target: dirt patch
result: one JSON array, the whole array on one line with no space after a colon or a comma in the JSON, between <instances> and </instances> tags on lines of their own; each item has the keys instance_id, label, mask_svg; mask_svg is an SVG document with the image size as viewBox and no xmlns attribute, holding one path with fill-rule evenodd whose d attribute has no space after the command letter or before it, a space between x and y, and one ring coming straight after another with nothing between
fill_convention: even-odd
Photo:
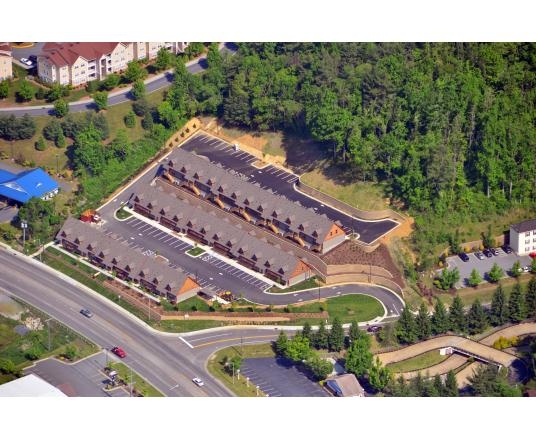
<instances>
[{"instance_id":1,"label":"dirt patch","mask_svg":"<svg viewBox=\"0 0 536 440\"><path fill-rule=\"evenodd\" d=\"M328 264L358 264L379 266L384 268L393 275L393 281L402 286L404 285L401 275L393 261L386 246L382 244L375 250L369 253L365 252L358 244L351 241L345 241L344 243L322 256L322 259Z\"/></svg>"},{"instance_id":2,"label":"dirt patch","mask_svg":"<svg viewBox=\"0 0 536 440\"><path fill-rule=\"evenodd\" d=\"M249 134L246 134L236 138L236 143L237 141L240 145L244 144L249 146L262 152L264 147L267 143L267 140L262 136L253 136Z\"/></svg>"},{"instance_id":3,"label":"dirt patch","mask_svg":"<svg viewBox=\"0 0 536 440\"><path fill-rule=\"evenodd\" d=\"M381 239L382 244L388 245L394 237L403 238L409 237L414 230L414 219L408 216L406 221L402 223L396 228Z\"/></svg>"}]
</instances>

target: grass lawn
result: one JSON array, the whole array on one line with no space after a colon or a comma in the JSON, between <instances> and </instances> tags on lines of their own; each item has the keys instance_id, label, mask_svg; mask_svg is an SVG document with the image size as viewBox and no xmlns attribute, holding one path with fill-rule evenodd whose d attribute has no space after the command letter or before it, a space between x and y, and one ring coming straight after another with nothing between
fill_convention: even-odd
<instances>
[{"instance_id":1,"label":"grass lawn","mask_svg":"<svg viewBox=\"0 0 536 440\"><path fill-rule=\"evenodd\" d=\"M164 397L164 395L154 387L150 383L146 381L133 370L132 369L132 374L133 388L139 392L145 397ZM124 364L120 362L109 363L110 367L118 372L118 376L122 379L128 384L130 383L130 369Z\"/></svg>"},{"instance_id":2,"label":"grass lawn","mask_svg":"<svg viewBox=\"0 0 536 440\"><path fill-rule=\"evenodd\" d=\"M365 210L380 210L389 208L388 203L385 199L384 189L381 185L368 182L362 182L348 183L338 182L328 176L322 169L317 168L302 175L301 180L302 182L327 194L352 206Z\"/></svg>"},{"instance_id":3,"label":"grass lawn","mask_svg":"<svg viewBox=\"0 0 536 440\"><path fill-rule=\"evenodd\" d=\"M318 286L317 281L317 277L315 276L306 280L287 288L283 289L279 288L280 287L274 286L268 290L270 291L268 292L279 293L292 292L297 291L315 288Z\"/></svg>"},{"instance_id":4,"label":"grass lawn","mask_svg":"<svg viewBox=\"0 0 536 440\"><path fill-rule=\"evenodd\" d=\"M200 298L196 296L188 299L177 304L177 309L180 311L197 311L210 312L210 306L204 301Z\"/></svg>"},{"instance_id":5,"label":"grass lawn","mask_svg":"<svg viewBox=\"0 0 536 440\"><path fill-rule=\"evenodd\" d=\"M127 219L128 218L132 216L133 214L127 211L122 208L120 208L120 209L116 211L116 217L121 220Z\"/></svg>"},{"instance_id":6,"label":"grass lawn","mask_svg":"<svg viewBox=\"0 0 536 440\"><path fill-rule=\"evenodd\" d=\"M393 373L401 373L413 371L422 369L427 368L440 363L448 359L448 356L443 356L439 354L439 350L433 350L403 361L394 363L387 365L387 368Z\"/></svg>"},{"instance_id":7,"label":"grass lawn","mask_svg":"<svg viewBox=\"0 0 536 440\"><path fill-rule=\"evenodd\" d=\"M208 320L163 320L155 323L153 326L157 330L174 333L181 333L218 327L234 324L234 323L230 321Z\"/></svg>"},{"instance_id":8,"label":"grass lawn","mask_svg":"<svg viewBox=\"0 0 536 440\"><path fill-rule=\"evenodd\" d=\"M226 371L224 363L226 358L230 359L236 356L243 358L263 358L274 357L274 352L270 343L265 344L236 346L226 348L219 351L212 355L208 362L207 369L213 376L217 378L230 390L237 396L242 397L256 397L256 391L255 386L251 385L247 388L245 378L242 374L239 380L236 375L233 382L233 376ZM259 391L261 397L263 393Z\"/></svg>"},{"instance_id":9,"label":"grass lawn","mask_svg":"<svg viewBox=\"0 0 536 440\"><path fill-rule=\"evenodd\" d=\"M195 246L195 247L185 252L191 256L196 257L205 253L206 251L203 249L199 247Z\"/></svg>"}]
</instances>

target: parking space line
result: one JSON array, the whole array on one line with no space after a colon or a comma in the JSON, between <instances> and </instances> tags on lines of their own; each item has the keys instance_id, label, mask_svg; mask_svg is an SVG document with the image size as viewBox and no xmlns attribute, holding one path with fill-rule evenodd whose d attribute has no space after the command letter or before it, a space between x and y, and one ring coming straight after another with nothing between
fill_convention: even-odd
<instances>
[{"instance_id":1,"label":"parking space line","mask_svg":"<svg viewBox=\"0 0 536 440\"><path fill-rule=\"evenodd\" d=\"M169 238L166 238L168 239L163 242L164 243L170 242L169 241L174 239L173 235L172 237L171 235Z\"/></svg>"}]
</instances>

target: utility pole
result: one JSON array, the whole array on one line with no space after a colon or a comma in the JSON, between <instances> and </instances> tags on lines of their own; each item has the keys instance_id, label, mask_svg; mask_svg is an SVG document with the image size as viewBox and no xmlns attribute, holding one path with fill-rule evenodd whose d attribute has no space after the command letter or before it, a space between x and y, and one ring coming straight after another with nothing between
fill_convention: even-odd
<instances>
[{"instance_id":1,"label":"utility pole","mask_svg":"<svg viewBox=\"0 0 536 440\"><path fill-rule=\"evenodd\" d=\"M21 220L21 227L23 230L23 253L25 253L25 232L28 226L26 220Z\"/></svg>"}]
</instances>

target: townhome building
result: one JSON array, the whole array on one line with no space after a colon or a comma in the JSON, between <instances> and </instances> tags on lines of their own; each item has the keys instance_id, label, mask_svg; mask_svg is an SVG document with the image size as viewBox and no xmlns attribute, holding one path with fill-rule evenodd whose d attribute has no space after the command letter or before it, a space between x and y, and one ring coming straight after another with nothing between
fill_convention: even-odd
<instances>
[{"instance_id":1,"label":"townhome building","mask_svg":"<svg viewBox=\"0 0 536 440\"><path fill-rule=\"evenodd\" d=\"M107 236L94 226L69 217L55 238L68 251L86 258L93 264L110 272L115 273L118 278L138 284L147 290L168 300L173 303L177 303L196 295L201 287L195 280L180 270L172 268L165 263L142 253L131 248L112 237Z\"/></svg>"},{"instance_id":2,"label":"townhome building","mask_svg":"<svg viewBox=\"0 0 536 440\"><path fill-rule=\"evenodd\" d=\"M64 85L80 86L95 80L102 80L112 73L118 73L126 70L128 63L135 60L156 58L158 50L163 47L175 53L181 53L188 43L168 43L164 42L158 43L134 42L73 42L71 43L46 43L37 59L38 78L48 83L57 83Z\"/></svg>"},{"instance_id":3,"label":"townhome building","mask_svg":"<svg viewBox=\"0 0 536 440\"><path fill-rule=\"evenodd\" d=\"M8 43L0 43L0 81L12 78L13 74L12 73L12 60L13 62L12 56L11 45Z\"/></svg>"},{"instance_id":4,"label":"townhome building","mask_svg":"<svg viewBox=\"0 0 536 440\"><path fill-rule=\"evenodd\" d=\"M131 202L135 211L153 220L174 231L186 234L190 238L200 243L210 246L217 252L227 257L237 260L240 264L265 276L283 285L290 286L305 280L313 275L311 268L299 258L256 237L244 229L238 224L231 223L228 218L222 218L217 207L208 211L187 201L165 192L160 188L146 187L143 192L134 195Z\"/></svg>"},{"instance_id":5,"label":"townhome building","mask_svg":"<svg viewBox=\"0 0 536 440\"><path fill-rule=\"evenodd\" d=\"M177 148L164 166L163 177L178 186L183 187L200 197L209 200L215 205L222 209L235 213L247 221L292 241L309 250L323 254L334 248L343 242L346 237L343 229L324 215L318 215L312 209L308 209L283 197L276 195L249 182L242 176L228 172L219 166L189 152Z\"/></svg>"},{"instance_id":6,"label":"townhome building","mask_svg":"<svg viewBox=\"0 0 536 440\"><path fill-rule=\"evenodd\" d=\"M536 253L536 219L530 219L510 226L510 246L518 255L522 256L534 253Z\"/></svg>"}]
</instances>

